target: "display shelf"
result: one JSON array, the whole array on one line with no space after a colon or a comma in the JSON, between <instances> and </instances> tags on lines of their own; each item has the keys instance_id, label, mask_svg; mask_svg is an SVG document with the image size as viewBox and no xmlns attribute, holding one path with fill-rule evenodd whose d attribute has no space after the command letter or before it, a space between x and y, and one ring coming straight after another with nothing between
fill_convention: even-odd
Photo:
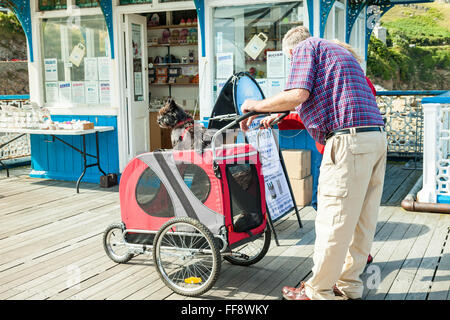
<instances>
[{"instance_id":1,"label":"display shelf","mask_svg":"<svg viewBox=\"0 0 450 320\"><path fill-rule=\"evenodd\" d=\"M187 25L169 25L153 26L147 27L147 30L152 30L169 29L175 29L192 28L197 28L198 26L198 24L193 24L189 25L185 24Z\"/></svg>"},{"instance_id":2,"label":"display shelf","mask_svg":"<svg viewBox=\"0 0 450 320\"><path fill-rule=\"evenodd\" d=\"M157 64L153 64L154 67L158 67L173 66L198 66L198 62L193 62L195 63L169 63Z\"/></svg>"},{"instance_id":3,"label":"display shelf","mask_svg":"<svg viewBox=\"0 0 450 320\"><path fill-rule=\"evenodd\" d=\"M192 43L178 44L156 44L158 45L152 44L148 45L148 47L173 47L190 46L198 46L198 45L197 41L196 43Z\"/></svg>"}]
</instances>

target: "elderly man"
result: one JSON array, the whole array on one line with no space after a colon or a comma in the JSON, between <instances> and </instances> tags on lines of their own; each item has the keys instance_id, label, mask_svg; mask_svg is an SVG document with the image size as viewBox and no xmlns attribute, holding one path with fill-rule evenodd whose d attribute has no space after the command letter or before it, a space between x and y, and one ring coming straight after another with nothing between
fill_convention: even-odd
<instances>
[{"instance_id":1,"label":"elderly man","mask_svg":"<svg viewBox=\"0 0 450 320\"><path fill-rule=\"evenodd\" d=\"M315 225L316 236L313 259L313 276L306 282L302 282L298 288L285 287L281 290L284 298L292 300L347 299L361 299L364 287L361 278L374 237L384 180L387 146L383 120L371 90L367 84L363 70L350 52L337 44L323 39L311 37L306 27L297 27L290 30L283 39L283 49L291 58L291 71L285 91L262 101L246 100L242 106L243 113L253 111L269 113L296 110L308 131L315 140L325 146L320 172L318 191L318 207ZM245 132L254 116L240 125ZM267 127L274 117L266 117L263 122Z\"/></svg>"}]
</instances>

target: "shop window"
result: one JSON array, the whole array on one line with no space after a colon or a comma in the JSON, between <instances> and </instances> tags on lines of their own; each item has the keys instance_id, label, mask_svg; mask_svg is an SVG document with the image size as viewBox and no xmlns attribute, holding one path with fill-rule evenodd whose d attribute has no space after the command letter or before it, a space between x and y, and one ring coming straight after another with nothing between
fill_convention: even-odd
<instances>
[{"instance_id":1,"label":"shop window","mask_svg":"<svg viewBox=\"0 0 450 320\"><path fill-rule=\"evenodd\" d=\"M270 3L241 6L219 7L214 9L213 17L214 35L213 43L215 56L214 60L216 65L214 69L215 75L214 94L216 98L229 77L234 73L244 71L250 73L258 82L266 97L272 96L284 89L290 66L287 58L282 51L282 39L286 32L293 27L303 25L305 16L304 12L305 8L303 0L293 2Z\"/></svg>"},{"instance_id":2,"label":"shop window","mask_svg":"<svg viewBox=\"0 0 450 320\"><path fill-rule=\"evenodd\" d=\"M204 203L207 199L209 195L211 187L210 179L204 170L200 167L194 164L182 163L177 164L177 168L181 176L186 184L192 192L200 201Z\"/></svg>"},{"instance_id":3,"label":"shop window","mask_svg":"<svg viewBox=\"0 0 450 320\"><path fill-rule=\"evenodd\" d=\"M191 0L159 0L160 3L164 3L177 2L182 2L193 1Z\"/></svg>"},{"instance_id":4,"label":"shop window","mask_svg":"<svg viewBox=\"0 0 450 320\"><path fill-rule=\"evenodd\" d=\"M81 7L79 8L93 7L97 7L98 5L98 1L96 0L76 0L76 6Z\"/></svg>"},{"instance_id":5,"label":"shop window","mask_svg":"<svg viewBox=\"0 0 450 320\"><path fill-rule=\"evenodd\" d=\"M140 177L136 187L136 199L138 204L144 212L152 216L159 217L174 217L174 209L168 192L164 185L154 171L149 168L147 168Z\"/></svg>"},{"instance_id":6,"label":"shop window","mask_svg":"<svg viewBox=\"0 0 450 320\"><path fill-rule=\"evenodd\" d=\"M152 0L120 0L120 5L136 4L147 3L152 3Z\"/></svg>"},{"instance_id":7,"label":"shop window","mask_svg":"<svg viewBox=\"0 0 450 320\"><path fill-rule=\"evenodd\" d=\"M42 21L42 41L44 92L47 106L56 106L99 105L110 106L110 70L111 64L108 32L103 14L96 16L90 16L55 18L46 19Z\"/></svg>"},{"instance_id":8,"label":"shop window","mask_svg":"<svg viewBox=\"0 0 450 320\"><path fill-rule=\"evenodd\" d=\"M67 0L39 0L39 10L41 11L58 10L62 10L67 8Z\"/></svg>"}]
</instances>

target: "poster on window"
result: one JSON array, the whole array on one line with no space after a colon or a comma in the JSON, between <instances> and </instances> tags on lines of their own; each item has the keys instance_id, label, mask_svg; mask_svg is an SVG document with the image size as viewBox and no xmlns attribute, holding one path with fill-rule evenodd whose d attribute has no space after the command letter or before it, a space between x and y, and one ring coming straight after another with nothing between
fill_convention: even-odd
<instances>
[{"instance_id":1,"label":"poster on window","mask_svg":"<svg viewBox=\"0 0 450 320\"><path fill-rule=\"evenodd\" d=\"M100 102L102 104L109 104L111 101L111 86L109 81L102 81L104 82L99 82L99 86Z\"/></svg>"},{"instance_id":2,"label":"poster on window","mask_svg":"<svg viewBox=\"0 0 450 320\"><path fill-rule=\"evenodd\" d=\"M268 86L267 91L268 97L271 97L283 91L285 87L285 81L287 81L283 78L279 78L277 79L268 79Z\"/></svg>"},{"instance_id":3,"label":"poster on window","mask_svg":"<svg viewBox=\"0 0 450 320\"><path fill-rule=\"evenodd\" d=\"M233 75L234 71L234 57L233 53L218 53L217 55L216 68L217 66L216 73L216 77L219 79L227 79Z\"/></svg>"},{"instance_id":4,"label":"poster on window","mask_svg":"<svg viewBox=\"0 0 450 320\"><path fill-rule=\"evenodd\" d=\"M72 103L77 104L84 104L85 102L85 89L84 82L80 81L73 81L72 84Z\"/></svg>"},{"instance_id":5,"label":"poster on window","mask_svg":"<svg viewBox=\"0 0 450 320\"><path fill-rule=\"evenodd\" d=\"M284 78L285 76L285 56L283 52L281 51L268 51L267 54L267 77L270 78Z\"/></svg>"},{"instance_id":6,"label":"poster on window","mask_svg":"<svg viewBox=\"0 0 450 320\"><path fill-rule=\"evenodd\" d=\"M250 130L245 133L248 141L253 147L259 151L260 159L262 166L262 172L264 177L266 197L266 202L271 219L275 221L280 218L289 213L294 209L294 202L289 187L288 182L281 164L280 158L275 138L271 129L260 130L258 129L261 118L254 120L251 125Z\"/></svg>"},{"instance_id":7,"label":"poster on window","mask_svg":"<svg viewBox=\"0 0 450 320\"><path fill-rule=\"evenodd\" d=\"M110 58L108 57L98 57L98 77L100 81L108 81L111 79L110 72Z\"/></svg>"},{"instance_id":8,"label":"poster on window","mask_svg":"<svg viewBox=\"0 0 450 320\"><path fill-rule=\"evenodd\" d=\"M51 82L58 81L58 70L57 59L55 58L51 58L49 59L44 59L44 67L45 81Z\"/></svg>"},{"instance_id":9,"label":"poster on window","mask_svg":"<svg viewBox=\"0 0 450 320\"><path fill-rule=\"evenodd\" d=\"M58 100L58 82L46 82L45 84L46 102L48 103L57 102Z\"/></svg>"},{"instance_id":10,"label":"poster on window","mask_svg":"<svg viewBox=\"0 0 450 320\"><path fill-rule=\"evenodd\" d=\"M59 82L59 102L61 102L66 103L71 102L71 82Z\"/></svg>"},{"instance_id":11,"label":"poster on window","mask_svg":"<svg viewBox=\"0 0 450 320\"><path fill-rule=\"evenodd\" d=\"M96 81L91 81L89 82L85 82L85 93L86 103L89 104L98 104L99 102L98 82Z\"/></svg>"},{"instance_id":12,"label":"poster on window","mask_svg":"<svg viewBox=\"0 0 450 320\"><path fill-rule=\"evenodd\" d=\"M86 81L97 81L98 79L98 63L97 58L87 58L87 56L84 60L85 78Z\"/></svg>"}]
</instances>

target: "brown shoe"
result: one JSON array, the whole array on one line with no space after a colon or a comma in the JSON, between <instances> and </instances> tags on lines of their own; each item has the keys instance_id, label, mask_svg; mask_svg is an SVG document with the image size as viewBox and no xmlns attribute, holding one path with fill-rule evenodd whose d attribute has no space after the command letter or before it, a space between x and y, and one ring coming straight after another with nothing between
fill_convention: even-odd
<instances>
[{"instance_id":1,"label":"brown shoe","mask_svg":"<svg viewBox=\"0 0 450 320\"><path fill-rule=\"evenodd\" d=\"M305 287L304 282L301 282L300 286L297 288L290 287L286 286L282 288L282 292L283 296L286 300L311 300L305 293Z\"/></svg>"}]
</instances>

